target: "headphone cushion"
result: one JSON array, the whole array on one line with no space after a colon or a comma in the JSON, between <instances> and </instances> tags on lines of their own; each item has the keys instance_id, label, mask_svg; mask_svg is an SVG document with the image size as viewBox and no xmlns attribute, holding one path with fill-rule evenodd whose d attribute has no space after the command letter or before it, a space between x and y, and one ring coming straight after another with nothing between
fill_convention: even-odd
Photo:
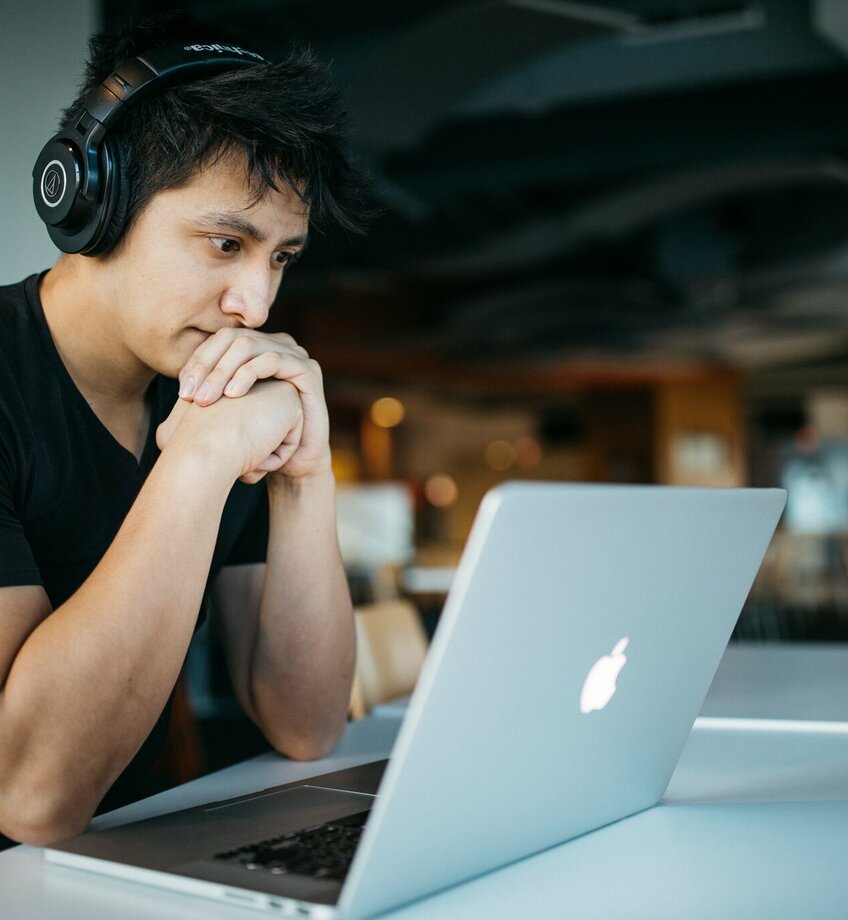
<instances>
[{"instance_id":1,"label":"headphone cushion","mask_svg":"<svg viewBox=\"0 0 848 920\"><path fill-rule=\"evenodd\" d=\"M91 256L104 254L110 251L118 242L124 232L129 202L129 184L124 153L119 138L108 134L104 139L102 153L104 161L108 161L110 165L105 171L108 177L101 207L101 218L97 234L99 236L91 247L86 249L84 253Z\"/></svg>"}]
</instances>

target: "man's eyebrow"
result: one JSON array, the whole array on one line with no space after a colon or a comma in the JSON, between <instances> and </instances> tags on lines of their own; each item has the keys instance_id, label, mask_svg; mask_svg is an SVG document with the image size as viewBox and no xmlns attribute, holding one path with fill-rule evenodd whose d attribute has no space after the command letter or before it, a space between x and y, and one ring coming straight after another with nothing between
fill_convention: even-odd
<instances>
[{"instance_id":1,"label":"man's eyebrow","mask_svg":"<svg viewBox=\"0 0 848 920\"><path fill-rule=\"evenodd\" d=\"M266 235L253 224L239 215L226 212L211 212L200 216L199 222L225 232L231 232L246 236L255 241L261 243L266 242ZM304 234L279 241L277 248L299 247L303 249L307 246L308 236Z\"/></svg>"}]
</instances>

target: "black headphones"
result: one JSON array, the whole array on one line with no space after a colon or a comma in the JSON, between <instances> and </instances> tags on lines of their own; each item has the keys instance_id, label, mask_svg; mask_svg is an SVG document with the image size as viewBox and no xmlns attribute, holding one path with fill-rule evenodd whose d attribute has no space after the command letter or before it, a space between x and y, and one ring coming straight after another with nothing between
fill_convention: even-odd
<instances>
[{"instance_id":1,"label":"black headphones","mask_svg":"<svg viewBox=\"0 0 848 920\"><path fill-rule=\"evenodd\" d=\"M188 80L230 69L267 63L259 54L232 45L210 44L159 47L126 61L101 84L43 148L36 161L33 172L33 197L38 214L47 226L50 237L61 251L94 256L106 252L117 242L123 230L127 198L120 146L108 133L126 112L151 93L178 80Z\"/></svg>"}]
</instances>

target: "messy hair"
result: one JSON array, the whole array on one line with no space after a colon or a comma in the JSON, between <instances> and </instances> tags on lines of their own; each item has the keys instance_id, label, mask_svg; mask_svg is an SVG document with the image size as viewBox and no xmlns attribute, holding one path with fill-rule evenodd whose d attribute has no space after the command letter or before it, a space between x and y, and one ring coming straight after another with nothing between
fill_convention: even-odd
<instances>
[{"instance_id":1,"label":"messy hair","mask_svg":"<svg viewBox=\"0 0 848 920\"><path fill-rule=\"evenodd\" d=\"M334 224L358 233L367 214L362 205L366 184L363 174L352 164L348 150L348 118L327 71L308 48L293 47L279 63L263 63L171 85L146 98L124 115L109 135L119 142L128 194L121 211L125 229L130 227L157 192L186 184L204 167L232 154L243 155L254 203L269 191L288 186L310 210L310 221L319 228ZM62 116L68 120L89 94L125 60L156 47L194 42L233 42L223 29L193 19L181 13L170 13L114 31L98 33L91 38L87 63L77 98Z\"/></svg>"}]
</instances>

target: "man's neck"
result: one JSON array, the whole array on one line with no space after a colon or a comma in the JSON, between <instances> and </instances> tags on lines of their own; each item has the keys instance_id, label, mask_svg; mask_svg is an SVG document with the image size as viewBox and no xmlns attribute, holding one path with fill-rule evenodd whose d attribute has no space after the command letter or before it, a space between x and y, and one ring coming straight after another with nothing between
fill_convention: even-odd
<instances>
[{"instance_id":1,"label":"man's neck","mask_svg":"<svg viewBox=\"0 0 848 920\"><path fill-rule=\"evenodd\" d=\"M46 320L58 352L75 385L97 412L118 413L123 409L134 411L144 403L144 395L155 374L151 369L143 365L122 340L117 319L119 306L97 281L98 272L95 266L88 266L83 256L63 256L42 280L39 292Z\"/></svg>"},{"instance_id":2,"label":"man's neck","mask_svg":"<svg viewBox=\"0 0 848 920\"><path fill-rule=\"evenodd\" d=\"M97 282L97 268L87 265L81 256L64 256L42 279L39 293L48 327L60 357L74 383L100 421L123 447L140 459L147 437L150 421L150 409L145 400L145 394L155 373L140 362L127 347L120 334L119 324L115 321L119 307Z\"/></svg>"}]
</instances>

